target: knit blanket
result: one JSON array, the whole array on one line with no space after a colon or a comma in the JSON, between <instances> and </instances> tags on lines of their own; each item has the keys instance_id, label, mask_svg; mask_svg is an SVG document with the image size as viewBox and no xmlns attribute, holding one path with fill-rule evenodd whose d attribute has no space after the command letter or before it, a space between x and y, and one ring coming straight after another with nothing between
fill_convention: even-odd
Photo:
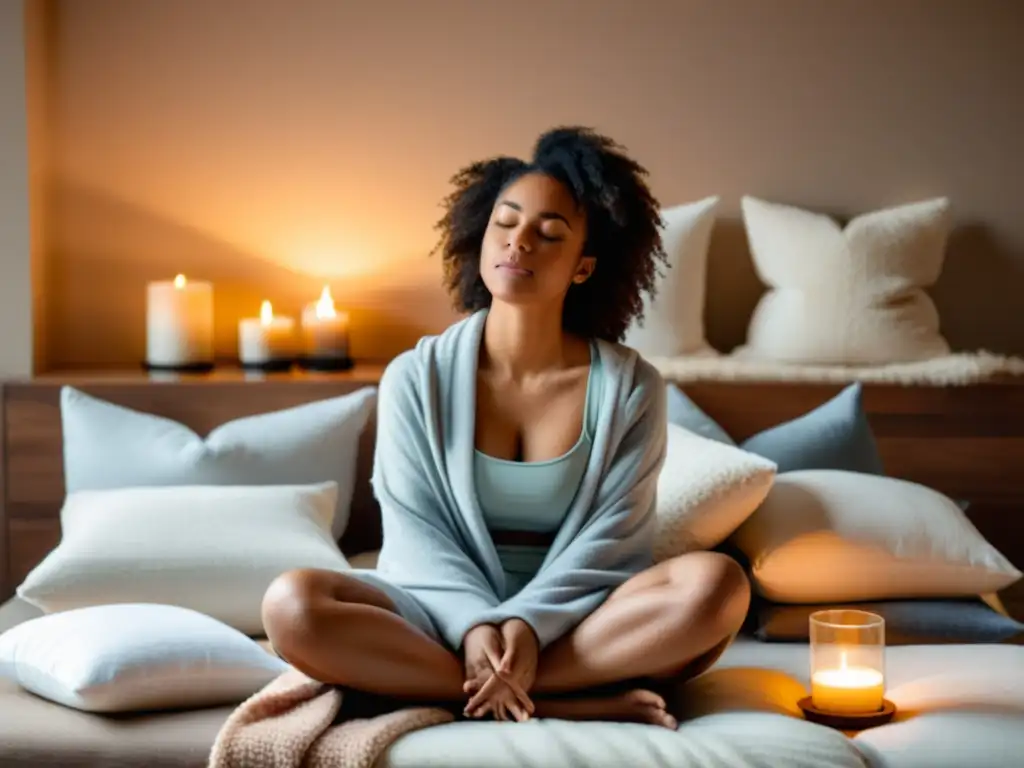
<instances>
[{"instance_id":1,"label":"knit blanket","mask_svg":"<svg viewBox=\"0 0 1024 768\"><path fill-rule=\"evenodd\" d=\"M321 684L295 669L289 669L236 708L224 723L215 741L207 768L373 768L392 743L407 732L455 720L453 715L444 709L428 707L409 707L374 716L345 718L342 712L344 691L337 686Z\"/></svg>"}]
</instances>

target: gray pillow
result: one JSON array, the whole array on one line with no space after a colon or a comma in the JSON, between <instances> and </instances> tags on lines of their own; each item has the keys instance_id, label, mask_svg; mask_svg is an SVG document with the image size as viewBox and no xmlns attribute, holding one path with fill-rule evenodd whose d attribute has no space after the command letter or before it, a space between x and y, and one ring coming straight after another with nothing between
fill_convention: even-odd
<instances>
[{"instance_id":1,"label":"gray pillow","mask_svg":"<svg viewBox=\"0 0 1024 768\"><path fill-rule=\"evenodd\" d=\"M921 599L871 602L830 605L786 605L767 603L751 609L751 619L753 636L764 642L794 642L805 643L809 641L809 617L816 610L851 609L869 611L885 618L885 639L887 645L986 643L1001 643L1024 639L1024 624L998 612L979 599L954 599L932 600Z\"/></svg>"},{"instance_id":2,"label":"gray pillow","mask_svg":"<svg viewBox=\"0 0 1024 768\"><path fill-rule=\"evenodd\" d=\"M376 403L376 387L366 387L344 395L233 420L217 427L204 438L175 420L126 408L65 385L61 392L65 492L147 486L218 485L301 485L335 481L338 485L338 500L332 531L339 540L347 527L355 484L360 438Z\"/></svg>"},{"instance_id":3,"label":"gray pillow","mask_svg":"<svg viewBox=\"0 0 1024 768\"><path fill-rule=\"evenodd\" d=\"M815 469L834 469L881 475L885 475L882 459L862 405L862 385L858 382L848 386L832 399L802 416L770 428L747 439L739 447L775 462L780 472ZM735 441L674 384L668 384L668 421L703 435L734 445Z\"/></svg>"},{"instance_id":4,"label":"gray pillow","mask_svg":"<svg viewBox=\"0 0 1024 768\"><path fill-rule=\"evenodd\" d=\"M675 424L703 437L732 446L736 445L735 441L709 416L675 385L667 384L667 411L669 423Z\"/></svg>"}]
</instances>

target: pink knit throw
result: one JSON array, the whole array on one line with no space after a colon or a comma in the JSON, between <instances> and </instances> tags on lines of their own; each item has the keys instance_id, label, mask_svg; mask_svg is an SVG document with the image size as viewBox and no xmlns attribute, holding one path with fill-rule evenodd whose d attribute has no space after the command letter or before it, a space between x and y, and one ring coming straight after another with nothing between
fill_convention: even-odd
<instances>
[{"instance_id":1,"label":"pink knit throw","mask_svg":"<svg viewBox=\"0 0 1024 768\"><path fill-rule=\"evenodd\" d=\"M208 768L372 768L391 744L404 734L414 730L453 721L452 713L439 708L411 707L372 717L337 721L344 693L336 686L324 685L293 669L289 669L236 708L219 731L208 764Z\"/></svg>"}]
</instances>

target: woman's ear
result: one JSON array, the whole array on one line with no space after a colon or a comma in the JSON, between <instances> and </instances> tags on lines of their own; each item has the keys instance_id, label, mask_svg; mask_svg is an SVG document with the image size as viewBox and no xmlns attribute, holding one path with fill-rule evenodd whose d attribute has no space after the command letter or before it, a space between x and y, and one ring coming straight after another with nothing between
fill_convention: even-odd
<instances>
[{"instance_id":1,"label":"woman's ear","mask_svg":"<svg viewBox=\"0 0 1024 768\"><path fill-rule=\"evenodd\" d=\"M573 279L574 284L582 284L592 275L596 265L596 258L584 256L581 259Z\"/></svg>"}]
</instances>

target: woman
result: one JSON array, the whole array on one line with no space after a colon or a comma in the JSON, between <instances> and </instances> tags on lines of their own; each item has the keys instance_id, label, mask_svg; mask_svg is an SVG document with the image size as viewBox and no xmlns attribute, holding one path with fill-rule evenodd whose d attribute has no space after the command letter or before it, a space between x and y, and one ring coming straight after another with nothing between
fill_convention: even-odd
<instances>
[{"instance_id":1,"label":"woman","mask_svg":"<svg viewBox=\"0 0 1024 768\"><path fill-rule=\"evenodd\" d=\"M264 602L264 623L273 645L288 662L314 679L384 696L459 706L467 717L524 720L530 716L639 721L675 728L662 697L650 690L652 680L695 675L712 664L742 624L749 602L749 584L737 563L716 553L694 553L652 565L656 485L666 445L665 385L654 369L620 341L630 323L642 316L643 293L652 291L662 250L658 204L644 182L645 171L609 139L584 129L563 128L540 137L531 162L499 157L461 170L439 226L447 284L468 316L439 335L426 338L390 363L380 383L373 486L382 511L384 539L377 570L345 573L305 570L285 574L271 585Z\"/></svg>"}]
</instances>

